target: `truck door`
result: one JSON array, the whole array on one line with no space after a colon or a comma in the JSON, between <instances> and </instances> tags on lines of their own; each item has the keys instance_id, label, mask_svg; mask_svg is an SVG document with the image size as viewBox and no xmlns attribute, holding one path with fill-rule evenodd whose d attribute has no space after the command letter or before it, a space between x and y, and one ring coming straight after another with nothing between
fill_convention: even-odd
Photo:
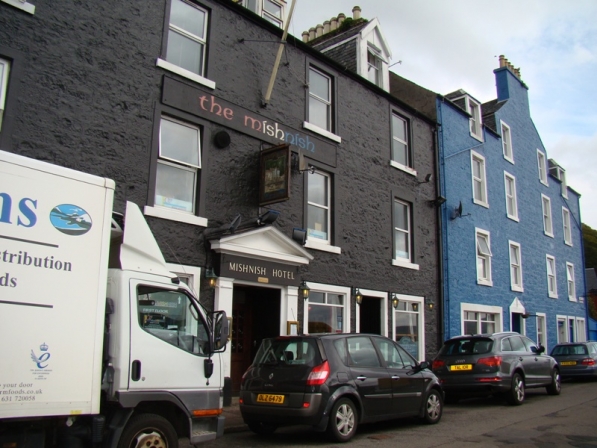
<instances>
[{"instance_id":1,"label":"truck door","mask_svg":"<svg viewBox=\"0 0 597 448\"><path fill-rule=\"evenodd\" d=\"M207 324L190 299L183 291L167 286L154 285L137 280L131 280L130 286L131 302L129 384L129 390L195 390L207 387L221 387L220 363L214 360L214 370L209 382L204 373L204 362L209 342Z\"/></svg>"}]
</instances>

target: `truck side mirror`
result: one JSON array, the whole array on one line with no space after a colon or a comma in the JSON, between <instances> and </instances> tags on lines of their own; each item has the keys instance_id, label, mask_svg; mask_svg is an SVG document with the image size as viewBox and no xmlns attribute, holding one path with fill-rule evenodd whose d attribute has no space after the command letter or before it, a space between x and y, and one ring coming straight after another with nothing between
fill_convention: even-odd
<instances>
[{"instance_id":1,"label":"truck side mirror","mask_svg":"<svg viewBox=\"0 0 597 448\"><path fill-rule=\"evenodd\" d=\"M223 352L228 342L229 336L229 322L226 315L225 311L217 311L213 313L212 323L214 328L213 331L213 343L212 348L213 352Z\"/></svg>"},{"instance_id":2,"label":"truck side mirror","mask_svg":"<svg viewBox=\"0 0 597 448\"><path fill-rule=\"evenodd\" d=\"M211 358L207 358L209 359L204 359L204 373L205 377L209 379L212 376L214 368L213 362Z\"/></svg>"}]
</instances>

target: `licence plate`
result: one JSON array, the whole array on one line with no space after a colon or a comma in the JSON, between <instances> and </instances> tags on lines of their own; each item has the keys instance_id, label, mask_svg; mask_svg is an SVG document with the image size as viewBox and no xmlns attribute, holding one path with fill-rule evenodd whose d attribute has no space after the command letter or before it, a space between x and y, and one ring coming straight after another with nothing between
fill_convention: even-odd
<instances>
[{"instance_id":1,"label":"licence plate","mask_svg":"<svg viewBox=\"0 0 597 448\"><path fill-rule=\"evenodd\" d=\"M463 364L461 365L454 365L450 366L450 371L467 371L472 370L472 364Z\"/></svg>"},{"instance_id":2,"label":"licence plate","mask_svg":"<svg viewBox=\"0 0 597 448\"><path fill-rule=\"evenodd\" d=\"M257 395L257 399L256 401L260 403L264 403L283 404L284 402L284 395L261 394L260 394Z\"/></svg>"},{"instance_id":3,"label":"licence plate","mask_svg":"<svg viewBox=\"0 0 597 448\"><path fill-rule=\"evenodd\" d=\"M560 363L561 365L566 366L572 366L577 364L576 361L564 361Z\"/></svg>"}]
</instances>

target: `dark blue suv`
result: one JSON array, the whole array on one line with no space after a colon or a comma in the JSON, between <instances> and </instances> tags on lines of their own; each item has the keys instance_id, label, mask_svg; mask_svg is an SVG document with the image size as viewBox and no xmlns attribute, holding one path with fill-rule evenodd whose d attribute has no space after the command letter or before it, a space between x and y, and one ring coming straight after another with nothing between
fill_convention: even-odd
<instances>
[{"instance_id":1,"label":"dark blue suv","mask_svg":"<svg viewBox=\"0 0 597 448\"><path fill-rule=\"evenodd\" d=\"M437 378L428 368L427 363L419 363L395 342L379 335L356 334L322 334L314 335L279 337L263 340L253 363L243 376L239 399L241 415L251 430L259 434L272 433L278 426L299 425L310 425L317 431L326 431L333 440L343 442L350 440L355 434L358 424L404 417L419 417L430 425L440 421L443 409L443 393Z\"/></svg>"}]
</instances>

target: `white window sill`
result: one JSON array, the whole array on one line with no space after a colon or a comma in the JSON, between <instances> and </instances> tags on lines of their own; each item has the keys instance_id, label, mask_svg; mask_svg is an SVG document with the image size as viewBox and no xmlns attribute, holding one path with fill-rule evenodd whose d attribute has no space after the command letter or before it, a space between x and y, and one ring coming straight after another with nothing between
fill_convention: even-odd
<instances>
[{"instance_id":1,"label":"white window sill","mask_svg":"<svg viewBox=\"0 0 597 448\"><path fill-rule=\"evenodd\" d=\"M548 297L554 299L558 299L558 295L556 294L550 293L549 292Z\"/></svg>"},{"instance_id":2,"label":"white window sill","mask_svg":"<svg viewBox=\"0 0 597 448\"><path fill-rule=\"evenodd\" d=\"M514 286L516 285L512 286L511 285L511 290L517 292L524 292L524 288L520 286Z\"/></svg>"},{"instance_id":3,"label":"white window sill","mask_svg":"<svg viewBox=\"0 0 597 448\"><path fill-rule=\"evenodd\" d=\"M544 235L550 237L550 238L554 238L554 234L553 233L549 233L544 231Z\"/></svg>"},{"instance_id":4,"label":"white window sill","mask_svg":"<svg viewBox=\"0 0 597 448\"><path fill-rule=\"evenodd\" d=\"M513 158L509 157L508 158L505 154L504 156L504 159L514 165L515 163Z\"/></svg>"},{"instance_id":5,"label":"white window sill","mask_svg":"<svg viewBox=\"0 0 597 448\"><path fill-rule=\"evenodd\" d=\"M481 142L485 141L483 140L483 136L482 134L480 135L475 134L471 132L470 135L477 140Z\"/></svg>"},{"instance_id":6,"label":"white window sill","mask_svg":"<svg viewBox=\"0 0 597 448\"><path fill-rule=\"evenodd\" d=\"M318 134L323 136L338 143L341 143L341 137L315 125L306 121L304 122L303 123L303 128L307 129Z\"/></svg>"},{"instance_id":7,"label":"white window sill","mask_svg":"<svg viewBox=\"0 0 597 448\"><path fill-rule=\"evenodd\" d=\"M391 166L402 171L403 171L416 177L417 175L417 171L407 166L401 164L391 159L390 164Z\"/></svg>"},{"instance_id":8,"label":"white window sill","mask_svg":"<svg viewBox=\"0 0 597 448\"><path fill-rule=\"evenodd\" d=\"M307 240L304 247L316 250L339 254L341 253L341 248L336 246L332 246L328 244L318 242L313 240L307 239Z\"/></svg>"},{"instance_id":9,"label":"white window sill","mask_svg":"<svg viewBox=\"0 0 597 448\"><path fill-rule=\"evenodd\" d=\"M578 301L577 297L568 297L569 301L574 302L578 302Z\"/></svg>"},{"instance_id":10,"label":"white window sill","mask_svg":"<svg viewBox=\"0 0 597 448\"><path fill-rule=\"evenodd\" d=\"M208 223L208 219L185 213L176 211L161 207L157 207L145 206L143 211L145 215L151 216L155 217L174 221L181 222L198 226L207 227Z\"/></svg>"},{"instance_id":11,"label":"white window sill","mask_svg":"<svg viewBox=\"0 0 597 448\"><path fill-rule=\"evenodd\" d=\"M479 205L486 208L489 208L489 206L488 202L485 202L477 200L473 198L473 203L477 205Z\"/></svg>"},{"instance_id":12,"label":"white window sill","mask_svg":"<svg viewBox=\"0 0 597 448\"><path fill-rule=\"evenodd\" d=\"M409 261L397 259L392 259L392 265L414 270L419 270L419 265L411 262Z\"/></svg>"},{"instance_id":13,"label":"white window sill","mask_svg":"<svg viewBox=\"0 0 597 448\"><path fill-rule=\"evenodd\" d=\"M540 179L540 183L548 187L549 186L547 181L545 180Z\"/></svg>"},{"instance_id":14,"label":"white window sill","mask_svg":"<svg viewBox=\"0 0 597 448\"><path fill-rule=\"evenodd\" d=\"M158 58L155 65L164 69L177 74L200 84L212 89L216 89L216 83L204 77L171 63L165 60Z\"/></svg>"},{"instance_id":15,"label":"white window sill","mask_svg":"<svg viewBox=\"0 0 597 448\"><path fill-rule=\"evenodd\" d=\"M35 12L35 5L32 4L27 2L23 2L18 0L0 0L1 1L26 12L33 15Z\"/></svg>"},{"instance_id":16,"label":"white window sill","mask_svg":"<svg viewBox=\"0 0 597 448\"><path fill-rule=\"evenodd\" d=\"M519 220L518 216L507 215L507 217L511 220L516 221L514 222L519 222Z\"/></svg>"},{"instance_id":17,"label":"white window sill","mask_svg":"<svg viewBox=\"0 0 597 448\"><path fill-rule=\"evenodd\" d=\"M491 287L493 286L493 282L491 280L479 279L478 278L477 283L478 285Z\"/></svg>"},{"instance_id":18,"label":"white window sill","mask_svg":"<svg viewBox=\"0 0 597 448\"><path fill-rule=\"evenodd\" d=\"M572 247L573 247L573 243L571 242L565 241L565 243L564 241L565 245Z\"/></svg>"}]
</instances>

